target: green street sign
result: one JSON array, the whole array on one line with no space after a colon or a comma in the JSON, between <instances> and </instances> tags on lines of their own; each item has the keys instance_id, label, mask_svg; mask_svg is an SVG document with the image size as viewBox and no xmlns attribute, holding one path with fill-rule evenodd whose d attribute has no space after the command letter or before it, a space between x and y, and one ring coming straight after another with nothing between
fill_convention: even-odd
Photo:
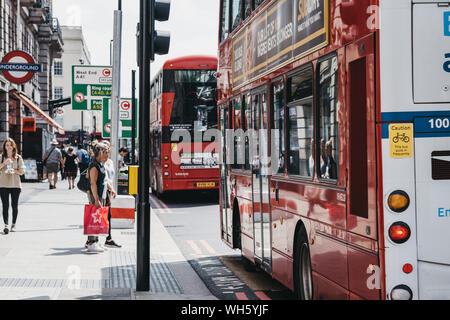
<instances>
[{"instance_id":1,"label":"green street sign","mask_svg":"<svg viewBox=\"0 0 450 320\"><path fill-rule=\"evenodd\" d=\"M126 98L120 98L119 115L119 138L132 138L132 99ZM112 117L111 112L111 98L103 98L103 106L102 110L103 115L102 120L102 138L111 138L111 121ZM135 137L138 138L138 130L137 111L138 101L136 98L135 109L136 113L135 126Z\"/></svg>"},{"instance_id":2,"label":"green street sign","mask_svg":"<svg viewBox=\"0 0 450 320\"><path fill-rule=\"evenodd\" d=\"M100 110L103 103L103 97L110 97L112 89L112 67L108 66L95 66L79 65L77 66L72 66L72 110Z\"/></svg>"}]
</instances>

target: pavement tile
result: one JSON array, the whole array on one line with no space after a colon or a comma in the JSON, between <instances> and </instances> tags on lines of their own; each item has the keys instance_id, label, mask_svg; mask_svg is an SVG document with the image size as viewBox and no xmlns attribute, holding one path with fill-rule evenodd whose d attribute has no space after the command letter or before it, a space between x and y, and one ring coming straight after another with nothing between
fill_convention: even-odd
<instances>
[{"instance_id":1,"label":"pavement tile","mask_svg":"<svg viewBox=\"0 0 450 320\"><path fill-rule=\"evenodd\" d=\"M136 230L126 229L113 229L112 234L115 241L123 246L121 249L110 249L100 254L87 254L84 245L86 238L83 234L83 214L86 195L76 190L67 190L67 181L59 182L56 190L48 190L48 183L24 183L20 200L17 232L6 235L0 232L0 300L30 299L34 300L59 299L93 300L108 299L150 299L181 300L193 298L198 299L215 299L203 284L199 285L200 280L161 223L156 215L152 215L151 232L151 273L152 293L133 295L136 279ZM81 285L78 289L70 289L77 284ZM101 244L105 241L105 237L100 237Z\"/></svg>"}]
</instances>

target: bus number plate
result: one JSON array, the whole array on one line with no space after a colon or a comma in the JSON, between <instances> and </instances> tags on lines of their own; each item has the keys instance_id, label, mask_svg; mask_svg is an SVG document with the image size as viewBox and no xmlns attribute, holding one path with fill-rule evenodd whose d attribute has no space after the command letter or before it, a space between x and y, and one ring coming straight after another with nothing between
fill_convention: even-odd
<instances>
[{"instance_id":1,"label":"bus number plate","mask_svg":"<svg viewBox=\"0 0 450 320\"><path fill-rule=\"evenodd\" d=\"M199 188L215 187L215 182L198 182L197 184L196 182L196 187Z\"/></svg>"}]
</instances>

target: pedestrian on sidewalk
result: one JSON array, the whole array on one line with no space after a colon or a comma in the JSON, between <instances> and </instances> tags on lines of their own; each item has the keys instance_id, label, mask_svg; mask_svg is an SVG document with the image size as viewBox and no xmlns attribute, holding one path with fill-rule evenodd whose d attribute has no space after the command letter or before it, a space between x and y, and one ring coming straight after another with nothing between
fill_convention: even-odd
<instances>
[{"instance_id":1,"label":"pedestrian on sidewalk","mask_svg":"<svg viewBox=\"0 0 450 320\"><path fill-rule=\"evenodd\" d=\"M8 138L3 144L0 162L0 195L3 207L3 218L5 225L4 230L4 234L9 234L9 199L11 195L11 202L13 219L12 220L11 231L14 232L18 215L18 204L21 191L21 185L20 176L24 174L25 170L24 162L21 156L17 152L17 146L13 139Z\"/></svg>"},{"instance_id":2,"label":"pedestrian on sidewalk","mask_svg":"<svg viewBox=\"0 0 450 320\"><path fill-rule=\"evenodd\" d=\"M109 208L108 216L109 226L109 233L106 239L105 244L106 247L115 248L121 248L121 245L117 244L112 238L111 233L111 207L112 199L116 197L116 192L113 186L113 182L115 171L114 164L110 157L111 153L110 143L107 141L102 142L108 147L104 155L104 161L105 171L106 175L105 180L107 188L105 188L106 195L103 196L106 198L106 204Z\"/></svg>"},{"instance_id":3,"label":"pedestrian on sidewalk","mask_svg":"<svg viewBox=\"0 0 450 320\"><path fill-rule=\"evenodd\" d=\"M64 166L63 160L61 152L57 147L59 143L54 138L51 143L51 147L46 151L42 160L46 163L47 173L49 184L49 189L55 189L58 178L59 165Z\"/></svg>"},{"instance_id":4,"label":"pedestrian on sidewalk","mask_svg":"<svg viewBox=\"0 0 450 320\"><path fill-rule=\"evenodd\" d=\"M60 167L61 179L61 180L65 180L66 179L65 168L64 169L65 164L64 162L64 165ZM62 145L58 147L60 150L62 155L63 161L64 159L67 155L67 153L64 147L64 145Z\"/></svg>"},{"instance_id":5,"label":"pedestrian on sidewalk","mask_svg":"<svg viewBox=\"0 0 450 320\"><path fill-rule=\"evenodd\" d=\"M93 147L94 156L89 165L89 170L90 190L88 194L90 204L94 204L97 209L105 205L106 200L103 196L105 187L106 189L105 180L105 175L106 177L105 168L103 162L107 148L106 144L98 143ZM98 245L98 236L88 236L88 240L86 244L89 253L98 253L105 251Z\"/></svg>"},{"instance_id":6,"label":"pedestrian on sidewalk","mask_svg":"<svg viewBox=\"0 0 450 320\"><path fill-rule=\"evenodd\" d=\"M67 177L69 185L69 190L74 188L74 183L77 176L77 169L78 171L77 164L78 160L77 156L73 153L73 148L69 147L68 151L63 161L64 163L64 172L66 177Z\"/></svg>"},{"instance_id":7,"label":"pedestrian on sidewalk","mask_svg":"<svg viewBox=\"0 0 450 320\"><path fill-rule=\"evenodd\" d=\"M80 144L78 147L77 153L76 153L78 160L78 165L80 173L80 174L85 171L88 167L89 166L90 158L88 152L84 149L82 145Z\"/></svg>"}]
</instances>

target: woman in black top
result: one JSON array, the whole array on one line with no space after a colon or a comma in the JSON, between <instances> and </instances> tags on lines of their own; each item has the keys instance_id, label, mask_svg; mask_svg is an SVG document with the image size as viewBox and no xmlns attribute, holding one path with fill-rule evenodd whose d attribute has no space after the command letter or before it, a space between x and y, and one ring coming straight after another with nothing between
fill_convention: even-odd
<instances>
[{"instance_id":1,"label":"woman in black top","mask_svg":"<svg viewBox=\"0 0 450 320\"><path fill-rule=\"evenodd\" d=\"M73 189L74 187L75 178L77 177L77 163L78 159L76 155L73 152L73 148L69 148L67 153L64 158L64 171L65 175L68 179L69 185L69 189Z\"/></svg>"},{"instance_id":2,"label":"woman in black top","mask_svg":"<svg viewBox=\"0 0 450 320\"><path fill-rule=\"evenodd\" d=\"M88 193L90 204L94 204L97 209L105 205L106 200L103 196L104 192L103 192L106 187L105 182L105 169L102 160L104 157L103 153L107 152L107 146L101 143L97 143L94 148L94 156L91 161L89 165L89 170L90 190ZM105 251L98 245L98 236L88 236L88 241L86 244L89 253L96 253Z\"/></svg>"}]
</instances>

